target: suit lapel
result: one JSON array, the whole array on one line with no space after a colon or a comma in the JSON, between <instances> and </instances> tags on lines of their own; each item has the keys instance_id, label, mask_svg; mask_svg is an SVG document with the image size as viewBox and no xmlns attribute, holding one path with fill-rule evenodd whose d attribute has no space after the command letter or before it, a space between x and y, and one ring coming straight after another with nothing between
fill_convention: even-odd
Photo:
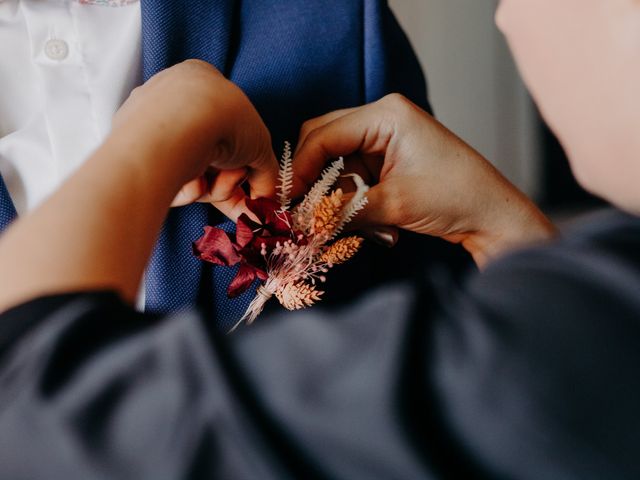
<instances>
[{"instance_id":1,"label":"suit lapel","mask_svg":"<svg viewBox=\"0 0 640 480\"><path fill-rule=\"evenodd\" d=\"M145 81L160 70L190 58L194 58L206 61L214 65L224 73L227 66L228 53L230 44L235 0L141 0L142 16L142 38L143 72Z\"/></svg>"},{"instance_id":2,"label":"suit lapel","mask_svg":"<svg viewBox=\"0 0 640 480\"><path fill-rule=\"evenodd\" d=\"M17 214L15 208L5 184L1 176L0 177L0 232L5 228L16 218Z\"/></svg>"},{"instance_id":3,"label":"suit lapel","mask_svg":"<svg viewBox=\"0 0 640 480\"><path fill-rule=\"evenodd\" d=\"M184 60L194 58L209 62L224 72L227 67L235 0L141 0L142 18L142 32L143 76L145 81L158 72ZM203 227L211 222L209 208L199 204L172 210L164 225L147 271L146 280L146 309L150 312L169 312L195 305L198 300L202 283L203 265L192 253L191 244L202 235ZM206 292L207 303L212 301L212 292ZM209 304L200 307L212 308Z\"/></svg>"},{"instance_id":4,"label":"suit lapel","mask_svg":"<svg viewBox=\"0 0 640 480\"><path fill-rule=\"evenodd\" d=\"M235 0L141 0L142 20L142 51L143 77L145 81L158 72L174 64L190 58L200 59L209 62L225 73L227 69ZM202 273L202 265L191 253L191 243L200 236L204 225L210 223L208 209L202 205L194 205L172 211L164 225L159 242L154 251L146 277L147 307L149 311L171 311L195 304L198 296ZM0 231L16 218L16 212L3 180L0 176Z\"/></svg>"}]
</instances>

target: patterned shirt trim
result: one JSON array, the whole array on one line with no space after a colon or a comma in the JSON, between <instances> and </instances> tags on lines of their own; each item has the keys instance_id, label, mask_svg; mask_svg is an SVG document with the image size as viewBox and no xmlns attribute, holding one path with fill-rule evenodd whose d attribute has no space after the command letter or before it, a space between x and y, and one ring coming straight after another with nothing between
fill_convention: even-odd
<instances>
[{"instance_id":1,"label":"patterned shirt trim","mask_svg":"<svg viewBox=\"0 0 640 480\"><path fill-rule=\"evenodd\" d=\"M79 3L83 5L93 5L113 7L120 7L132 4L137 2L140 0L75 0Z\"/></svg>"}]
</instances>

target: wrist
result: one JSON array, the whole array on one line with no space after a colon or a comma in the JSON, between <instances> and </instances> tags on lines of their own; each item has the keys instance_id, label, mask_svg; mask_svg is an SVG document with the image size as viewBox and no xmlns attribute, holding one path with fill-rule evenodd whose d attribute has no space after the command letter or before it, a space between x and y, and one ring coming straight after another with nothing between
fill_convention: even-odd
<instances>
[{"instance_id":1,"label":"wrist","mask_svg":"<svg viewBox=\"0 0 640 480\"><path fill-rule=\"evenodd\" d=\"M223 155L225 127L220 116L205 113L177 115L170 120L157 118L152 121L147 120L154 118L154 112L148 112L141 118L128 118L115 124L102 149L115 152L113 162L117 161L143 171L150 176L156 177L168 187L179 189L184 184L203 174L210 161Z\"/></svg>"},{"instance_id":2,"label":"wrist","mask_svg":"<svg viewBox=\"0 0 640 480\"><path fill-rule=\"evenodd\" d=\"M140 125L132 129L130 125L114 129L100 149L108 158L110 163L115 166L121 166L140 173L140 179L148 183L158 183L168 189L178 191L184 184L202 174L206 167L204 160L211 157L211 152L206 150L208 146L213 146L210 135L205 136L169 125ZM203 141L203 136L208 141Z\"/></svg>"},{"instance_id":3,"label":"wrist","mask_svg":"<svg viewBox=\"0 0 640 480\"><path fill-rule=\"evenodd\" d=\"M111 171L119 171L118 175L129 188L135 187L137 199L151 199L159 205L166 202L167 206L186 181L187 176L183 170L183 163L177 160L181 157L174 157L162 142L148 141L149 140L140 141L134 132L128 132L124 135L119 132L110 135L92 157L91 161L102 164Z\"/></svg>"},{"instance_id":4,"label":"wrist","mask_svg":"<svg viewBox=\"0 0 640 480\"><path fill-rule=\"evenodd\" d=\"M514 250L552 239L558 234L556 227L533 203L521 193L517 192L514 196L504 198L501 207L495 210L493 215L484 222L482 227L472 233L468 234L462 242L463 247L471 254L476 264L481 268L496 258Z\"/></svg>"}]
</instances>

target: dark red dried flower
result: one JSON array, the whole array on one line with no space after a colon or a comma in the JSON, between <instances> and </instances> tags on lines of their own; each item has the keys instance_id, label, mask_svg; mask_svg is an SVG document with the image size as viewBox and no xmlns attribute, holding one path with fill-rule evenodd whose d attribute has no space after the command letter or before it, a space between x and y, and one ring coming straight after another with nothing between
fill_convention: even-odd
<instances>
[{"instance_id":1,"label":"dark red dried flower","mask_svg":"<svg viewBox=\"0 0 640 480\"><path fill-rule=\"evenodd\" d=\"M229 266L240 265L237 273L227 290L227 294L229 298L237 297L249 289L256 278L266 282L268 276L266 272L267 266L262 252L264 244L266 252L270 252L278 242L282 244L290 240L295 243L302 244L306 243L306 239L297 232L293 232L291 214L287 211L281 211L280 204L276 201L264 198L250 199L246 201L247 208L255 215L259 222L255 222L248 215L244 214L239 217L235 235L229 234L223 230L213 227L205 227L205 234L193 244L194 253L199 259L221 266Z\"/></svg>"}]
</instances>

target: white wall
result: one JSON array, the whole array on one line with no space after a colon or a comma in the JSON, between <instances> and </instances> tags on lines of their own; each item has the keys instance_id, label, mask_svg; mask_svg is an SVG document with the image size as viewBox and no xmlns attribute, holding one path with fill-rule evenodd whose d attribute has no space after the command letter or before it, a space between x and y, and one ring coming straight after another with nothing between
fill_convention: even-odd
<instances>
[{"instance_id":1,"label":"white wall","mask_svg":"<svg viewBox=\"0 0 640 480\"><path fill-rule=\"evenodd\" d=\"M535 195L539 182L539 156L534 111L514 66L503 38L496 28L493 19L497 0L390 0L390 5L408 34L425 70L429 83L431 100L436 114L441 121L492 161L502 172L530 195Z\"/></svg>"}]
</instances>

